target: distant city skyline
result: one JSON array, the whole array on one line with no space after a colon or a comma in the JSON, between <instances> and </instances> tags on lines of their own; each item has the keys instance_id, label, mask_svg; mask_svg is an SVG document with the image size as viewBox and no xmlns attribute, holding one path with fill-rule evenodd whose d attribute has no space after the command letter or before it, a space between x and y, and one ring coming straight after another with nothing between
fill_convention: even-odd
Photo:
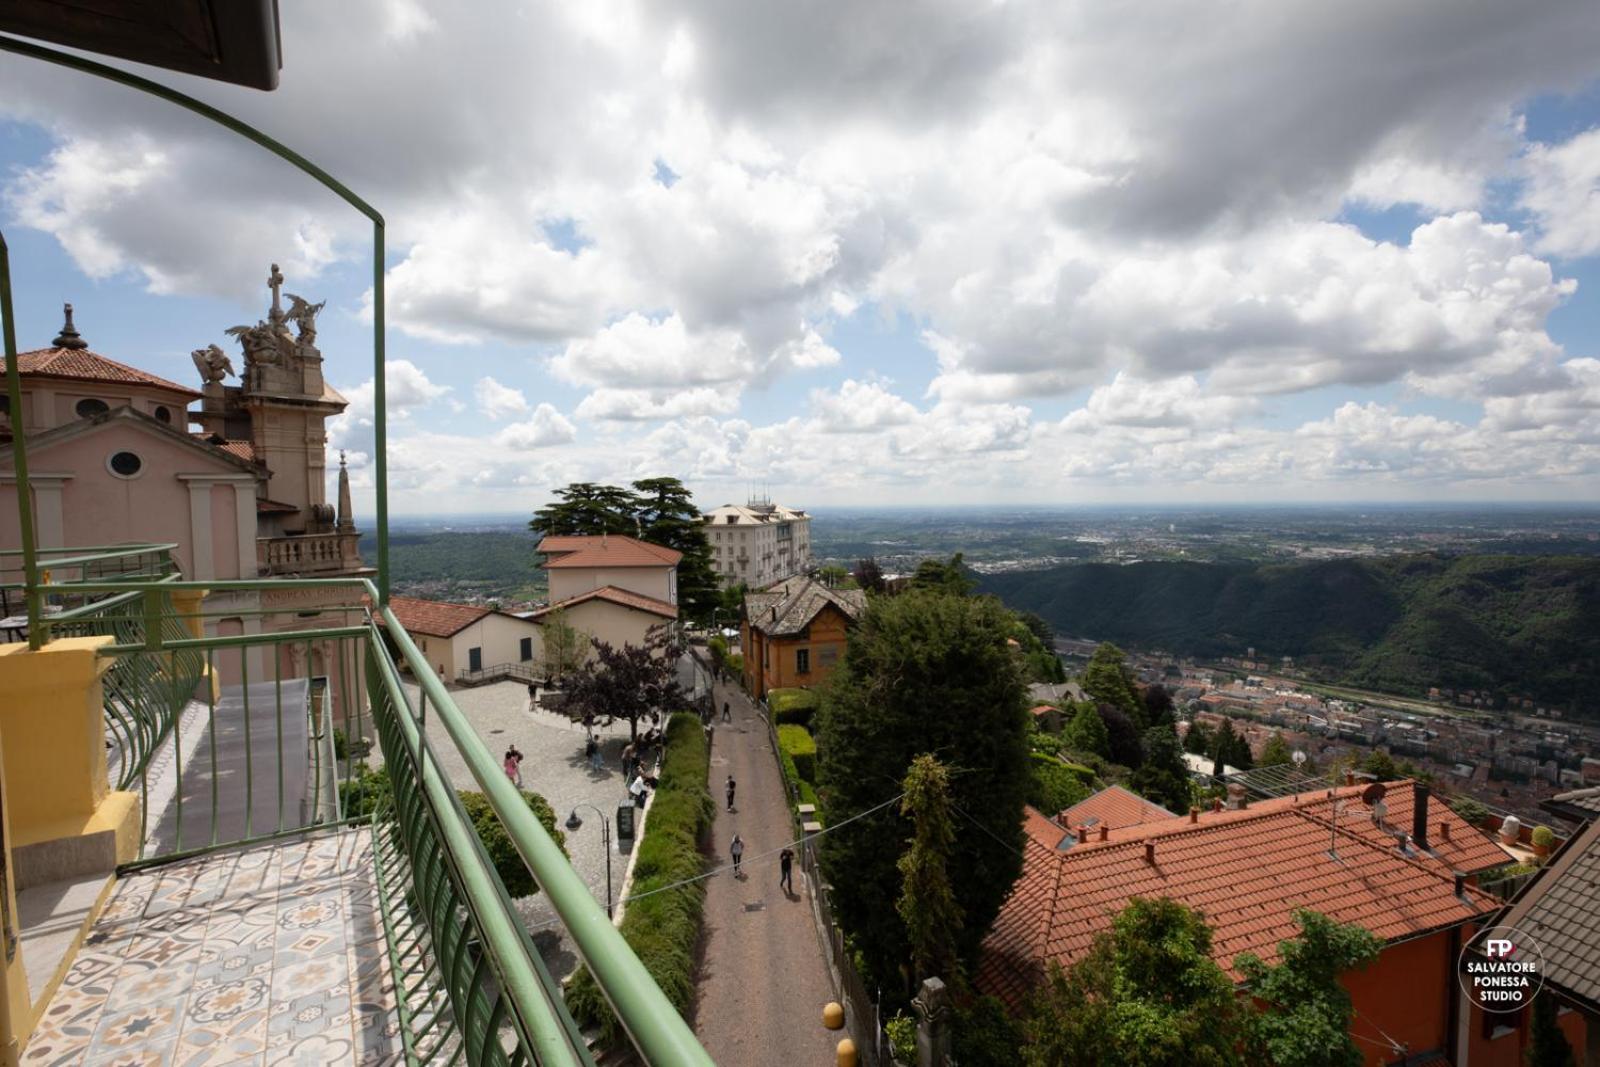
<instances>
[{"instance_id":1,"label":"distant city skyline","mask_svg":"<svg viewBox=\"0 0 1600 1067\"><path fill-rule=\"evenodd\" d=\"M390 507L396 517L527 513L567 482L682 476L704 508L744 501L752 487L791 507L1524 503L1600 500L1600 86L1593 57L1600 7L1571 0L1526 10L1491 2L1327 6L1045 3L811 6L606 2L430 9L411 0L284 1L282 89L268 95L159 72L152 75L260 125L376 203L388 218ZM329 445L349 450L360 525L372 515L369 251L361 220L287 167L198 119L109 85L9 55L0 61L0 210L12 258L21 349L48 345L67 300L94 351L192 385L189 350L219 342L239 361L225 328L261 316L269 263L282 264L286 290L329 303L318 324L329 380L352 401Z\"/></svg>"}]
</instances>

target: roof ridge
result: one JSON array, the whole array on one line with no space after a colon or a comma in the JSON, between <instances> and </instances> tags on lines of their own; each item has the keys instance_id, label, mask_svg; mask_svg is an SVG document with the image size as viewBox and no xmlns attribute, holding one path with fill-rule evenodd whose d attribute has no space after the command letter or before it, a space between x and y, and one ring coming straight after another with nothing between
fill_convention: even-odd
<instances>
[{"instance_id":1,"label":"roof ridge","mask_svg":"<svg viewBox=\"0 0 1600 1067\"><path fill-rule=\"evenodd\" d=\"M18 353L19 362L23 356L68 356L81 358L86 357L103 362L140 380L145 384L158 385L199 397L200 392L144 370L111 358L88 348L70 348L62 346L53 346ZM90 380L81 375L53 374L47 369L29 372L48 377L63 377Z\"/></svg>"}]
</instances>

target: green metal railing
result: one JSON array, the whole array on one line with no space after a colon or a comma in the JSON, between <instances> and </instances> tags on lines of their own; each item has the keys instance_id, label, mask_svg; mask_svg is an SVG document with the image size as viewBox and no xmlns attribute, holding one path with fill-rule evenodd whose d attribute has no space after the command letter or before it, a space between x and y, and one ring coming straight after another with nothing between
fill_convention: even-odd
<instances>
[{"instance_id":1,"label":"green metal railing","mask_svg":"<svg viewBox=\"0 0 1600 1067\"><path fill-rule=\"evenodd\" d=\"M111 659L122 727L140 749L137 785L146 800L145 846L134 868L370 820L387 940L401 998L408 1060L480 1064L589 1064L589 1052L471 826L436 749L453 746L604 991L644 1061L665 1067L705 1067L709 1058L512 784L390 610L372 608L377 590L363 578L195 582L148 580L54 583L40 588L51 597L100 598L50 620L53 635L106 633L114 639L101 653ZM193 618L174 613L174 594L203 591L233 595L285 590L317 591L315 629L193 638ZM337 727L344 733L347 755L339 766L349 796L365 770L358 752L363 738L375 737L388 780L373 814L355 814L326 804L326 730ZM308 695L313 672L325 677L318 699ZM298 787L294 767L307 768ZM416 681L402 681L401 664Z\"/></svg>"}]
</instances>

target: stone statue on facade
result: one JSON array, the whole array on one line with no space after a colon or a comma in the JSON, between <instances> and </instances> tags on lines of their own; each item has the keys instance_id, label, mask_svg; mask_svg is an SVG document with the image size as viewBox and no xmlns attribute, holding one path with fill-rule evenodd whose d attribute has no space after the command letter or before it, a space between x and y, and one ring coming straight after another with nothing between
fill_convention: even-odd
<instances>
[{"instance_id":1,"label":"stone statue on facade","mask_svg":"<svg viewBox=\"0 0 1600 1067\"><path fill-rule=\"evenodd\" d=\"M287 320L295 324L297 332L295 344L299 354L306 358L317 358L321 355L315 345L316 335L316 317L325 306L326 301L313 304L296 294L285 293L291 302L291 307L286 316Z\"/></svg>"},{"instance_id":2,"label":"stone statue on facade","mask_svg":"<svg viewBox=\"0 0 1600 1067\"><path fill-rule=\"evenodd\" d=\"M253 326L241 325L229 328L225 332L239 341L243 349L246 368L256 365L278 365L286 349L292 349L293 342L285 328L262 321Z\"/></svg>"},{"instance_id":3,"label":"stone statue on facade","mask_svg":"<svg viewBox=\"0 0 1600 1067\"><path fill-rule=\"evenodd\" d=\"M210 344L206 348L193 350L191 356L204 384L219 383L227 376L236 374L227 354L217 344Z\"/></svg>"}]
</instances>

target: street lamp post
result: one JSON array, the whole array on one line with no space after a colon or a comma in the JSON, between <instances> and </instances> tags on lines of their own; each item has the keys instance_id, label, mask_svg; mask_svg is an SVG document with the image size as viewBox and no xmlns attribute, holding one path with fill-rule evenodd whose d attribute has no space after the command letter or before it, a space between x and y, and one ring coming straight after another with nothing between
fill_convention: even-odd
<instances>
[{"instance_id":1,"label":"street lamp post","mask_svg":"<svg viewBox=\"0 0 1600 1067\"><path fill-rule=\"evenodd\" d=\"M584 803L577 806L588 807L602 819L602 836L606 859L606 909L608 918L613 918L611 858L611 830L609 818L598 808L591 804ZM575 806L565 824L567 829L574 832L581 828L582 821Z\"/></svg>"}]
</instances>

